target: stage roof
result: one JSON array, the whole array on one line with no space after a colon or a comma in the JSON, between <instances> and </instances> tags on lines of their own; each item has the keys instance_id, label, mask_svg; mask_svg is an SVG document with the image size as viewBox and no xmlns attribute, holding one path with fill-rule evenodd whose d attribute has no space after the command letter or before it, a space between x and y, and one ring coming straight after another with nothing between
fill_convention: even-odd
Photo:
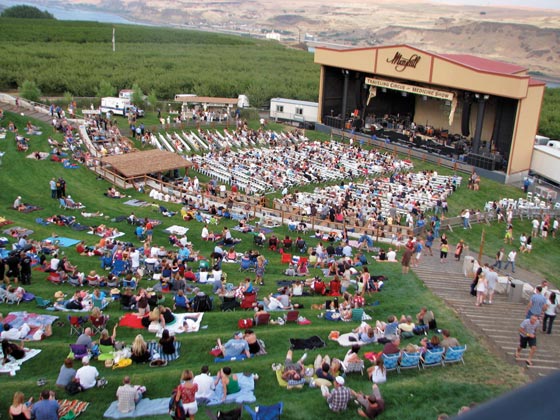
<instances>
[{"instance_id":1,"label":"stage roof","mask_svg":"<svg viewBox=\"0 0 560 420\"><path fill-rule=\"evenodd\" d=\"M169 171L170 170L192 166L191 162L186 160L177 154L160 150L155 149L151 150L134 152L126 154L110 156L102 158L101 161L104 166L111 166L115 172L122 174L125 178L130 178L152 173Z\"/></svg>"},{"instance_id":2,"label":"stage roof","mask_svg":"<svg viewBox=\"0 0 560 420\"><path fill-rule=\"evenodd\" d=\"M466 54L436 54L442 57L462 65L478 70L495 73L504 74L516 74L526 72L527 68L517 65L470 55Z\"/></svg>"}]
</instances>

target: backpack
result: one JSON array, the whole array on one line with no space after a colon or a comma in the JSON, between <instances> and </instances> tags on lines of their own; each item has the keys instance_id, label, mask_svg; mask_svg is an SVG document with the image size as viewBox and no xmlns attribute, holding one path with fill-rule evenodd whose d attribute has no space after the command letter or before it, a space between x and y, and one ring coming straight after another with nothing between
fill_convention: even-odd
<instances>
[{"instance_id":1,"label":"backpack","mask_svg":"<svg viewBox=\"0 0 560 420\"><path fill-rule=\"evenodd\" d=\"M66 392L70 395L73 395L78 393L82 391L82 389L79 383L74 381L70 381L65 387Z\"/></svg>"},{"instance_id":2,"label":"backpack","mask_svg":"<svg viewBox=\"0 0 560 420\"><path fill-rule=\"evenodd\" d=\"M178 389L175 389L173 392L169 401L169 414L173 420L186 420L186 414L181 400L177 401L176 400Z\"/></svg>"},{"instance_id":3,"label":"backpack","mask_svg":"<svg viewBox=\"0 0 560 420\"><path fill-rule=\"evenodd\" d=\"M211 298L207 295L198 295L194 298L192 306L194 312L204 312L211 311L212 309L212 302Z\"/></svg>"}]
</instances>

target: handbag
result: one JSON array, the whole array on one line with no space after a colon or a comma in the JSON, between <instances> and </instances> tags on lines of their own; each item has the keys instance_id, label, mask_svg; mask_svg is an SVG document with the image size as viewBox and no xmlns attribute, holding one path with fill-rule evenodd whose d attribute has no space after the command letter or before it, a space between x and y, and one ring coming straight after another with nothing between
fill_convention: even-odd
<instances>
[{"instance_id":1,"label":"handbag","mask_svg":"<svg viewBox=\"0 0 560 420\"><path fill-rule=\"evenodd\" d=\"M245 318L247 319L240 319L238 322L238 328L243 329L245 329L253 327L253 319L249 318Z\"/></svg>"}]
</instances>

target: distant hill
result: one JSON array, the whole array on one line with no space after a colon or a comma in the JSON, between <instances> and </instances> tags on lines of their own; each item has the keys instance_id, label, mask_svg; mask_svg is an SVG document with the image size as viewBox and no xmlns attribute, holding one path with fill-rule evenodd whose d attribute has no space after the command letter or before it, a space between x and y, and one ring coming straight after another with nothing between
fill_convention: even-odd
<instances>
[{"instance_id":1,"label":"distant hill","mask_svg":"<svg viewBox=\"0 0 560 420\"><path fill-rule=\"evenodd\" d=\"M318 41L356 47L383 44L406 43L435 52L456 53L467 53L519 64L553 79L560 79L559 40L560 34L560 11L528 8L477 6L463 6L444 4L432 4L427 0L362 0L358 3L330 0L215 0L208 1L188 0L177 2L159 0L73 0L72 5L117 14L132 20L159 25L172 26L257 37L264 37L267 32L275 31L282 34L281 42L298 43L308 34ZM49 4L65 7L67 1L51 0ZM30 3L43 5L45 0L26 0Z\"/></svg>"}]
</instances>

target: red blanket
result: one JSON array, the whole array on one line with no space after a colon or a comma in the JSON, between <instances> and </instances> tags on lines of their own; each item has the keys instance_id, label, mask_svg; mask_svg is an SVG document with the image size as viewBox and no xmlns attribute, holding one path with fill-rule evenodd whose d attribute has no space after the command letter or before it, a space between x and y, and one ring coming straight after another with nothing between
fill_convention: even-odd
<instances>
[{"instance_id":1,"label":"red blanket","mask_svg":"<svg viewBox=\"0 0 560 420\"><path fill-rule=\"evenodd\" d=\"M123 326L127 327L140 329L144 329L144 327L141 322L141 318L136 315L138 314L134 313L126 313L121 319L119 323L119 326Z\"/></svg>"}]
</instances>

